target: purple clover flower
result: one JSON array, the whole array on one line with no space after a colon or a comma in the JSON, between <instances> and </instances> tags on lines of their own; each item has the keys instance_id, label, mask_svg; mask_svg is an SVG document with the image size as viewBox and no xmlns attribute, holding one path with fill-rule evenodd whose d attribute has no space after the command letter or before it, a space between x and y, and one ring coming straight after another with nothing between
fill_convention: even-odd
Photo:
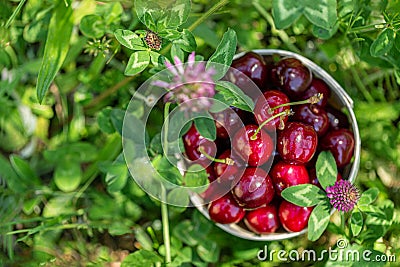
<instances>
[{"instance_id":1,"label":"purple clover flower","mask_svg":"<svg viewBox=\"0 0 400 267\"><path fill-rule=\"evenodd\" d=\"M341 180L336 182L333 186L328 186L326 189L327 196L330 200L333 207L340 211L347 212L353 209L357 203L360 197L360 193L358 189L347 180Z\"/></svg>"},{"instance_id":2,"label":"purple clover flower","mask_svg":"<svg viewBox=\"0 0 400 267\"><path fill-rule=\"evenodd\" d=\"M167 89L169 92L164 97L164 102L168 102L182 104L181 109L196 112L203 110L207 110L212 104L212 99L215 94L215 82L212 78L216 71L212 68L206 69L206 65L205 62L195 62L195 52L192 52L189 56L186 64L182 63L178 57L174 57L174 64L172 64L168 61L165 62L165 65L172 76L169 82L160 80L154 81L153 85ZM185 104L184 103L190 100L195 100Z\"/></svg>"}]
</instances>

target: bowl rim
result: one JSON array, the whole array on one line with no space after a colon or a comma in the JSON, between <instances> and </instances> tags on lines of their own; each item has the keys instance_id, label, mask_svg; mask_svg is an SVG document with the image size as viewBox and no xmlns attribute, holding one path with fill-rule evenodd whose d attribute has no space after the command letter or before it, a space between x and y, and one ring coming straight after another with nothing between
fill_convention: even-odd
<instances>
[{"instance_id":1,"label":"bowl rim","mask_svg":"<svg viewBox=\"0 0 400 267\"><path fill-rule=\"evenodd\" d=\"M353 109L354 103L352 99L337 81L327 72L325 70L309 59L299 54L290 51L277 49L255 49L250 51L263 56L276 55L283 57L291 56L298 59L314 73L319 77L323 79L335 93L335 95L344 107L348 110L348 114L355 141L352 166L348 175L348 180L352 183L354 183L359 169L361 146L361 142L359 130L356 118ZM258 241L274 241L283 240L299 236L306 233L308 231L308 227L298 232L277 233L265 234L257 234L243 228L236 224L224 224L214 223L221 229L237 237L249 240ZM207 218L210 219L206 206L199 195L194 193L190 195L191 203ZM244 55L247 51L236 54L233 59L236 59ZM336 210L332 209L331 214Z\"/></svg>"}]
</instances>

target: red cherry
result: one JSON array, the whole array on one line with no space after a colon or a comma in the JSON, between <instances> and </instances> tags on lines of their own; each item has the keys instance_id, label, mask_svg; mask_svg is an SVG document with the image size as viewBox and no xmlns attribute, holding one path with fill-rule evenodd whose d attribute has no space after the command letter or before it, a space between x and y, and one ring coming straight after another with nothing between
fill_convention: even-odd
<instances>
[{"instance_id":1,"label":"red cherry","mask_svg":"<svg viewBox=\"0 0 400 267\"><path fill-rule=\"evenodd\" d=\"M353 155L355 142L354 139L353 134L350 130L346 129L339 129L327 133L321 141L320 144L322 150L330 150L335 158L336 163L339 168L346 166L350 162Z\"/></svg>"},{"instance_id":2,"label":"red cherry","mask_svg":"<svg viewBox=\"0 0 400 267\"><path fill-rule=\"evenodd\" d=\"M325 107L329 98L331 94L331 91L328 85L322 80L318 78L313 78L310 85L304 92L300 97L300 99L304 100L309 98L319 93L323 94L323 98L318 102L314 105L316 105L320 107Z\"/></svg>"},{"instance_id":3,"label":"red cherry","mask_svg":"<svg viewBox=\"0 0 400 267\"><path fill-rule=\"evenodd\" d=\"M278 214L279 214L280 221L282 225L287 231L292 232L298 232L302 230L307 227L308 220L313 209L313 207L301 207L293 204L285 200L283 200L279 208Z\"/></svg>"},{"instance_id":4,"label":"red cherry","mask_svg":"<svg viewBox=\"0 0 400 267\"><path fill-rule=\"evenodd\" d=\"M278 138L277 149L279 154L284 161L300 164L304 164L308 162L312 158L315 153L317 148L318 138L316 133L314 129L310 126L303 123L297 122L289 122L284 130L278 133Z\"/></svg>"},{"instance_id":5,"label":"red cherry","mask_svg":"<svg viewBox=\"0 0 400 267\"><path fill-rule=\"evenodd\" d=\"M345 128L345 129L349 128L349 121L347 116L341 111L330 106L327 106L326 109L329 120L330 128L336 130L341 128Z\"/></svg>"},{"instance_id":6,"label":"red cherry","mask_svg":"<svg viewBox=\"0 0 400 267\"><path fill-rule=\"evenodd\" d=\"M273 166L270 172L270 175L274 185L275 191L278 196L281 196L281 192L286 188L291 186L310 183L309 175L305 166L303 165L296 165L280 161Z\"/></svg>"},{"instance_id":7,"label":"red cherry","mask_svg":"<svg viewBox=\"0 0 400 267\"><path fill-rule=\"evenodd\" d=\"M246 226L252 231L259 234L263 234L274 233L278 229L280 225L277 209L275 205L269 205L250 211L248 211L244 219Z\"/></svg>"},{"instance_id":8,"label":"red cherry","mask_svg":"<svg viewBox=\"0 0 400 267\"><path fill-rule=\"evenodd\" d=\"M266 66L264 60L260 55L253 52L248 52L240 58L233 60L233 61L231 66L236 69L243 73L251 79L260 89L264 88L265 81L267 77L267 71ZM235 83L239 85L243 83L242 81L236 81ZM248 82L244 81L244 85ZM244 87L238 86L242 89Z\"/></svg>"},{"instance_id":9,"label":"red cherry","mask_svg":"<svg viewBox=\"0 0 400 267\"><path fill-rule=\"evenodd\" d=\"M220 138L224 139L229 138L229 134L227 133L234 133L245 123L244 121L244 117L245 115L243 111L239 109L235 108L229 108L217 113L212 113L212 115L215 120L217 133L217 137Z\"/></svg>"},{"instance_id":10,"label":"red cherry","mask_svg":"<svg viewBox=\"0 0 400 267\"><path fill-rule=\"evenodd\" d=\"M247 168L243 174L239 181L232 190L233 195L236 200L239 204L245 208L250 209L256 208L270 203L274 196L274 190L272 182L270 178L267 173L263 170L259 168Z\"/></svg>"},{"instance_id":11,"label":"red cherry","mask_svg":"<svg viewBox=\"0 0 400 267\"><path fill-rule=\"evenodd\" d=\"M326 133L329 128L329 119L327 114L325 110L316 105L311 105L308 104L304 105L294 106L294 114L291 119L294 121L298 121L312 126L316 132L318 136L322 136Z\"/></svg>"},{"instance_id":12,"label":"red cherry","mask_svg":"<svg viewBox=\"0 0 400 267\"><path fill-rule=\"evenodd\" d=\"M312 73L299 59L287 57L280 60L271 70L271 76L272 82L286 93L290 97L294 99L300 97L303 93L309 86L311 82L312 78Z\"/></svg>"},{"instance_id":13,"label":"red cherry","mask_svg":"<svg viewBox=\"0 0 400 267\"><path fill-rule=\"evenodd\" d=\"M283 104L289 103L289 98L282 92L275 90L271 90L263 93L258 99L255 106L254 112L257 120L259 124L260 124L273 116L288 110L290 109L290 106L285 106L274 109L273 108ZM262 129L269 130L274 130L279 127L282 120L284 125L288 119L288 116L281 116L277 117L266 124Z\"/></svg>"},{"instance_id":14,"label":"red cherry","mask_svg":"<svg viewBox=\"0 0 400 267\"><path fill-rule=\"evenodd\" d=\"M210 218L214 221L218 223L224 224L237 223L245 216L245 212L243 208L238 205L230 193L224 196L214 201L210 204L208 209Z\"/></svg>"},{"instance_id":15,"label":"red cherry","mask_svg":"<svg viewBox=\"0 0 400 267\"><path fill-rule=\"evenodd\" d=\"M258 126L254 125L247 125L240 129L235 135L232 141L232 145L235 152L245 161L247 161L249 166L255 167L266 163L271 156L274 149L274 143L272 139L267 132L261 129L255 136L255 139L253 135L257 132Z\"/></svg>"},{"instance_id":16,"label":"red cherry","mask_svg":"<svg viewBox=\"0 0 400 267\"><path fill-rule=\"evenodd\" d=\"M231 150L226 150L217 158L224 160L228 158L234 162L232 165L226 163L216 162L214 164L214 171L218 179L218 182L226 185L229 186L236 184L244 170L244 164L242 163L240 158L235 155L231 153Z\"/></svg>"},{"instance_id":17,"label":"red cherry","mask_svg":"<svg viewBox=\"0 0 400 267\"><path fill-rule=\"evenodd\" d=\"M214 157L216 153L216 147L215 143L207 139L200 135L193 124L187 133L183 137L183 141L186 153L189 159L203 166L208 166L212 161L208 159L199 151L200 145L204 149L205 153Z\"/></svg>"}]
</instances>

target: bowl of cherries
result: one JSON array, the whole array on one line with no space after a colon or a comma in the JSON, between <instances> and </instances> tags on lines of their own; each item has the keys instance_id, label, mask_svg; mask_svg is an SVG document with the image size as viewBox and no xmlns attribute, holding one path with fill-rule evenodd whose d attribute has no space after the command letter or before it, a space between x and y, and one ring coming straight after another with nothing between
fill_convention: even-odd
<instances>
[{"instance_id":1,"label":"bowl of cherries","mask_svg":"<svg viewBox=\"0 0 400 267\"><path fill-rule=\"evenodd\" d=\"M208 143L212 142L204 138L197 132L194 126L182 137L187 157L192 160L205 159L213 159L206 169L210 183L205 192L191 195L191 201L203 215L216 223L218 227L233 235L250 240L266 241L287 239L305 233L312 207L299 207L283 199L280 193L287 187L308 183L320 186L316 174L316 159L321 151L330 151L335 159L338 170L337 180L346 179L353 183L358 172L360 156L360 137L351 99L344 90L327 72L305 57L289 51L266 49L261 49L236 55L231 67L247 77L256 85L260 93L249 96L254 102L253 112L249 112L233 107L226 111L213 114L216 121L217 138L212 147ZM226 75L226 79L236 84L243 92L247 93L240 79ZM214 151L215 159L209 156Z\"/></svg>"}]
</instances>

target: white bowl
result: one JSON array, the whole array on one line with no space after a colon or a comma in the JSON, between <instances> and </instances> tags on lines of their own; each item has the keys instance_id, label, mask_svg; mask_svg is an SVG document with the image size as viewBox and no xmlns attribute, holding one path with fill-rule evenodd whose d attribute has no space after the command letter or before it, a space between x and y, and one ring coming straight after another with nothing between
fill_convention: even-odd
<instances>
[{"instance_id":1,"label":"white bowl","mask_svg":"<svg viewBox=\"0 0 400 267\"><path fill-rule=\"evenodd\" d=\"M343 108L347 111L351 129L354 135L355 144L353 158L352 162L344 169L343 177L348 179L352 183L354 183L358 172L360 161L360 157L361 141L358 127L355 115L353 111L353 101L341 86L323 69L308 59L298 54L289 51L274 49L260 49L252 51L263 56L276 55L283 57L293 57L298 59L311 70L314 76L322 79L327 83L331 90L332 94L328 101L336 106ZM303 234L307 232L307 228L299 232L280 232L268 234L257 234L237 224L215 224L223 230L235 236L245 239L259 241L269 241L289 239ZM191 200L194 206L206 217L210 219L206 205L201 197L196 194L191 194ZM241 57L245 52L235 55L234 59Z\"/></svg>"}]
</instances>

